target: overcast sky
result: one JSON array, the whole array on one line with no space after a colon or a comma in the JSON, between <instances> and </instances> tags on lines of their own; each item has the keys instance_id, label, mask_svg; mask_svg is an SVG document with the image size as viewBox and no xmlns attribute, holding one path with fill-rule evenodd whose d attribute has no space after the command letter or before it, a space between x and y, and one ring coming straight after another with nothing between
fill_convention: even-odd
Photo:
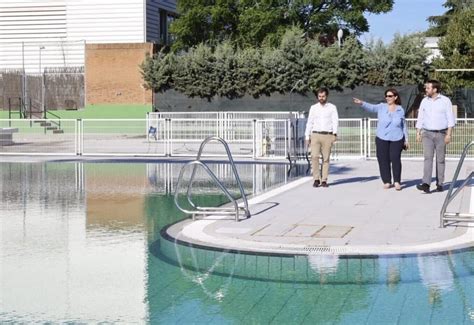
<instances>
[{"instance_id":1,"label":"overcast sky","mask_svg":"<svg viewBox=\"0 0 474 325\"><path fill-rule=\"evenodd\" d=\"M393 10L386 14L374 15L366 15L370 26L369 33L365 33L359 37L360 41L364 43L372 37L375 39L382 39L386 43L390 43L395 33L406 34L428 30L429 24L426 20L428 16L440 15L446 12L447 8L443 7L445 0L395 0Z\"/></svg>"}]
</instances>

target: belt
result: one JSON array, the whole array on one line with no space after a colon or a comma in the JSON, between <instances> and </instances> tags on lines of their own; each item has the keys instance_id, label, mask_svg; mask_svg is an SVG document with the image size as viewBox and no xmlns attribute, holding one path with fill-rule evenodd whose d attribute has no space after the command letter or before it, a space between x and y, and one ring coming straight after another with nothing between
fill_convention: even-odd
<instances>
[{"instance_id":1,"label":"belt","mask_svg":"<svg viewBox=\"0 0 474 325\"><path fill-rule=\"evenodd\" d=\"M447 129L438 130L434 130L424 129L426 131L436 133L446 133L447 131Z\"/></svg>"},{"instance_id":2,"label":"belt","mask_svg":"<svg viewBox=\"0 0 474 325\"><path fill-rule=\"evenodd\" d=\"M334 134L332 132L322 131L312 131L312 133L322 134L326 135L330 134Z\"/></svg>"}]
</instances>

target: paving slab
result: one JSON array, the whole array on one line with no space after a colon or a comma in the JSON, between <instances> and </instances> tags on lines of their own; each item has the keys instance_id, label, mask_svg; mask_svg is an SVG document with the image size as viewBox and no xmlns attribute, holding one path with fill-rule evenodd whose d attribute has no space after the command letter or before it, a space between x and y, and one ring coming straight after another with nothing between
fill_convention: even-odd
<instances>
[{"instance_id":1,"label":"paving slab","mask_svg":"<svg viewBox=\"0 0 474 325\"><path fill-rule=\"evenodd\" d=\"M474 245L474 225L456 223L440 229L440 211L448 190L426 194L416 189L423 169L423 161L403 161L402 190L397 192L394 188L384 189L379 177L377 161L351 160L332 163L328 188L313 188L311 176L302 178L263 194L253 197L249 201L252 217L236 222L227 216L216 215L194 221L186 220L167 229L168 235L182 241L209 247L234 250L286 254L341 254L354 255L413 254L437 252L461 248ZM471 182L449 206L448 211L459 212L474 212L474 196ZM446 169L446 190L457 166L457 161L448 161ZM466 161L460 175L463 180L473 168L474 162Z\"/></svg>"}]
</instances>

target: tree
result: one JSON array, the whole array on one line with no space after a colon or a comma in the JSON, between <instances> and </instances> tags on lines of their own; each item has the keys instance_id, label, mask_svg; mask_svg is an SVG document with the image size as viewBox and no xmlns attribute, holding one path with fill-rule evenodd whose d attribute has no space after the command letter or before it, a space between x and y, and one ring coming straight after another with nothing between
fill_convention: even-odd
<instances>
[{"instance_id":1,"label":"tree","mask_svg":"<svg viewBox=\"0 0 474 325\"><path fill-rule=\"evenodd\" d=\"M216 60L211 48L201 44L194 48L186 55L180 56L173 75L174 85L174 89L185 94L190 97L212 98L216 93L219 86L218 81L215 77L215 72L214 68Z\"/></svg>"},{"instance_id":2,"label":"tree","mask_svg":"<svg viewBox=\"0 0 474 325\"><path fill-rule=\"evenodd\" d=\"M440 40L439 45L441 51L442 57L438 58L433 61L433 65L437 68L454 69L474 69L474 4L471 7L461 11L454 15L447 27L446 35ZM473 71L469 72L447 72L439 73L439 78L445 85L448 91L461 87L474 88L474 82Z\"/></svg>"},{"instance_id":3,"label":"tree","mask_svg":"<svg viewBox=\"0 0 474 325\"><path fill-rule=\"evenodd\" d=\"M472 0L447 0L443 6L448 9L443 15L435 16L431 16L426 19L431 25L429 29L425 33L426 36L436 37L440 37L446 35L447 31L447 27L452 17L456 15L456 13L465 10L470 6L472 6Z\"/></svg>"},{"instance_id":4,"label":"tree","mask_svg":"<svg viewBox=\"0 0 474 325\"><path fill-rule=\"evenodd\" d=\"M163 53L161 52L146 60L142 67L142 72L148 87L158 91L165 91L170 88L192 97L206 98L212 100L215 96L233 98L241 97L246 94L257 97L274 93L290 93L294 92L305 93L323 86L333 89L353 88L362 84L393 86L419 83L424 81L427 76L428 70L426 59L428 52L420 35L403 36L397 35L392 43L388 46L378 43L364 49L355 37L347 37L340 48L336 43L325 47L317 40L303 37L301 28L293 27L285 33L278 48L267 46L256 48L235 48L227 41L213 46L201 44L187 51Z\"/></svg>"},{"instance_id":5,"label":"tree","mask_svg":"<svg viewBox=\"0 0 474 325\"><path fill-rule=\"evenodd\" d=\"M147 86L152 88L156 91L164 91L173 87L174 83L173 74L176 69L176 56L172 53L165 54L164 51L161 51L152 58L148 56L141 65L141 72L145 82Z\"/></svg>"},{"instance_id":6,"label":"tree","mask_svg":"<svg viewBox=\"0 0 474 325\"><path fill-rule=\"evenodd\" d=\"M385 77L386 71L388 64L388 52L387 48L381 39L376 41L372 39L371 41L366 44L367 52L367 66L366 81L368 84L380 86L385 86Z\"/></svg>"},{"instance_id":7,"label":"tree","mask_svg":"<svg viewBox=\"0 0 474 325\"><path fill-rule=\"evenodd\" d=\"M189 48L203 42L214 44L227 40L241 47L268 45L277 46L286 31L294 26L300 27L307 38L324 38L330 43L334 43L336 33L339 28L343 28L347 33L356 35L368 31L369 25L363 13L384 13L390 11L393 6L393 0L340 0L336 1L326 0L213 0L179 0L178 7L180 17L173 22L169 31L176 36L176 41L173 46L175 50Z\"/></svg>"},{"instance_id":8,"label":"tree","mask_svg":"<svg viewBox=\"0 0 474 325\"><path fill-rule=\"evenodd\" d=\"M384 82L385 86L405 85L412 85L422 83L427 78L429 70L429 65L427 61L429 50L424 47L424 38L416 34L403 36L396 34L394 39L387 49L387 65L384 74Z\"/></svg>"}]
</instances>

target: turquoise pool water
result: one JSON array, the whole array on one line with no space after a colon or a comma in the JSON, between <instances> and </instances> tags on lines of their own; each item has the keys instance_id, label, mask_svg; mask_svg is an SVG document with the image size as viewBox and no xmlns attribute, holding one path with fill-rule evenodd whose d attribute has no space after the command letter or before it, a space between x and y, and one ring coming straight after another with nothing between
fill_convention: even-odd
<instances>
[{"instance_id":1,"label":"turquoise pool water","mask_svg":"<svg viewBox=\"0 0 474 325\"><path fill-rule=\"evenodd\" d=\"M191 323L234 324L392 324L461 324L474 323L474 251L450 252L442 255L355 258L332 256L261 256L243 253L215 251L181 245L162 235L164 227L185 217L175 209L172 197L180 164L112 163L0 163L0 188L1 260L0 323L126 323L187 324ZM297 172L288 176L286 165L264 165L242 164L237 166L247 193L257 193L289 181ZM225 198L200 174L198 199L201 204L217 205L225 202ZM232 187L228 165L212 165L213 170Z\"/></svg>"}]
</instances>

